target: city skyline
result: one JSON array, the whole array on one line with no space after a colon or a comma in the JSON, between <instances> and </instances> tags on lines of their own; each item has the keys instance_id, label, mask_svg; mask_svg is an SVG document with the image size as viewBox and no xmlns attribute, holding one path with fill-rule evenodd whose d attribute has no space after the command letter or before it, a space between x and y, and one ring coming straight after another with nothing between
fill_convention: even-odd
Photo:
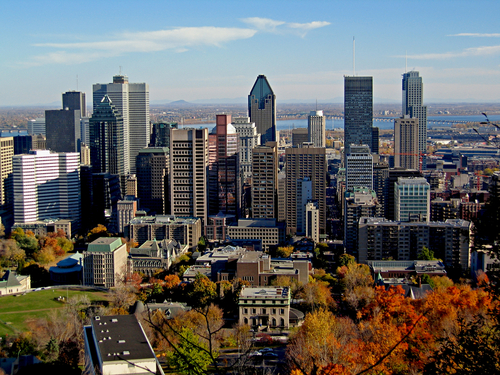
<instances>
[{"instance_id":1,"label":"city skyline","mask_svg":"<svg viewBox=\"0 0 500 375\"><path fill-rule=\"evenodd\" d=\"M500 70L498 59L500 52L500 33L496 32L494 15L500 10L500 4L492 1L470 2L371 2L289 2L277 1L270 4L259 0L250 4L224 1L198 2L194 11L192 4L144 2L139 6L136 2L107 3L87 2L84 8L65 2L52 6L32 1L4 4L1 27L4 37L0 102L1 106L48 104L59 101L61 93L70 90L80 90L90 95L93 82L106 82L121 71L134 81L150 83L151 102L244 99L256 76L262 73L268 77L279 100L330 101L343 96L343 75L353 75L353 36L356 40L356 76L374 76L374 98L396 102L400 100L401 74L416 69L425 79L424 103L435 101L477 101L492 102L499 100ZM407 11L410 6L413 19L426 24L425 28L408 27Z\"/></svg>"}]
</instances>

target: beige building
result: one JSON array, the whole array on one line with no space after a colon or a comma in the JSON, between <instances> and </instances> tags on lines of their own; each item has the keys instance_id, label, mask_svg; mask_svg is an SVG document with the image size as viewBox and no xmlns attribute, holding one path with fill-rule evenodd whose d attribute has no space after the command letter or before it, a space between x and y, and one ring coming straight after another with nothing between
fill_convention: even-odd
<instances>
[{"instance_id":1,"label":"beige building","mask_svg":"<svg viewBox=\"0 0 500 375\"><path fill-rule=\"evenodd\" d=\"M191 249L195 249L202 234L202 228L201 219L195 218L178 217L162 215L152 216L138 217L130 221L126 232L130 238L139 243L140 245L149 240L153 240L174 239L182 245L186 245Z\"/></svg>"},{"instance_id":2,"label":"beige building","mask_svg":"<svg viewBox=\"0 0 500 375\"><path fill-rule=\"evenodd\" d=\"M7 177L13 173L13 167L12 158L14 154L14 144L13 137L5 137L0 139L0 205L4 205L6 202L6 185L5 185Z\"/></svg>"},{"instance_id":3,"label":"beige building","mask_svg":"<svg viewBox=\"0 0 500 375\"><path fill-rule=\"evenodd\" d=\"M190 217L196 217L201 219L204 226L207 222L208 211L207 207L208 189L207 185L208 179L208 163L209 159L208 144L208 129L171 129L170 146L170 161L169 188L170 214L175 216Z\"/></svg>"},{"instance_id":4,"label":"beige building","mask_svg":"<svg viewBox=\"0 0 500 375\"><path fill-rule=\"evenodd\" d=\"M117 224L119 233L124 233L126 227L130 221L134 219L137 211L137 205L138 201L136 197L130 195L126 195L123 200L119 200L117 203Z\"/></svg>"},{"instance_id":5,"label":"beige building","mask_svg":"<svg viewBox=\"0 0 500 375\"><path fill-rule=\"evenodd\" d=\"M419 122L418 118L411 118L408 114L402 118L395 119L394 124L394 166L399 167L418 170L419 168Z\"/></svg>"},{"instance_id":6,"label":"beige building","mask_svg":"<svg viewBox=\"0 0 500 375\"><path fill-rule=\"evenodd\" d=\"M68 240L72 235L72 226L70 220L46 219L48 220L43 220L31 222L23 223L15 223L12 228L22 228L25 232L29 231L33 232L36 236L45 236L51 232L57 233L58 230L62 230L66 233Z\"/></svg>"},{"instance_id":7,"label":"beige building","mask_svg":"<svg viewBox=\"0 0 500 375\"><path fill-rule=\"evenodd\" d=\"M293 234L297 232L297 204L299 203L297 199L297 180L306 177L310 178L312 182L312 199L318 202L319 216L320 233L325 233L326 225L326 155L325 148L317 148L307 145L303 147L285 149L286 166L286 216L287 234Z\"/></svg>"},{"instance_id":8,"label":"beige building","mask_svg":"<svg viewBox=\"0 0 500 375\"><path fill-rule=\"evenodd\" d=\"M269 142L264 146L258 146L253 149L252 168L252 217L257 218L272 219L278 216L277 196L278 184L278 148L276 142Z\"/></svg>"},{"instance_id":9,"label":"beige building","mask_svg":"<svg viewBox=\"0 0 500 375\"><path fill-rule=\"evenodd\" d=\"M126 244L122 242L121 238L107 237L102 237L97 239L88 245L87 251L83 252L84 280L84 285L91 286L97 286L109 288L116 286L120 279L124 277L129 272L128 257L128 253L126 248Z\"/></svg>"},{"instance_id":10,"label":"beige building","mask_svg":"<svg viewBox=\"0 0 500 375\"><path fill-rule=\"evenodd\" d=\"M275 328L289 329L290 316L290 291L288 287L263 287L256 288L246 287L241 292L239 299L239 324L247 324L260 330L264 330Z\"/></svg>"},{"instance_id":11,"label":"beige building","mask_svg":"<svg viewBox=\"0 0 500 375\"><path fill-rule=\"evenodd\" d=\"M285 241L285 231L284 224L280 223L277 223L275 219L239 219L237 225L228 226L226 229L226 237L233 239L262 239L262 246L265 251L269 250L269 246L276 245Z\"/></svg>"},{"instance_id":12,"label":"beige building","mask_svg":"<svg viewBox=\"0 0 500 375\"><path fill-rule=\"evenodd\" d=\"M319 231L319 212L318 208L316 204L312 202L308 202L305 207L305 231L306 237L310 238L316 243L320 242Z\"/></svg>"}]
</instances>

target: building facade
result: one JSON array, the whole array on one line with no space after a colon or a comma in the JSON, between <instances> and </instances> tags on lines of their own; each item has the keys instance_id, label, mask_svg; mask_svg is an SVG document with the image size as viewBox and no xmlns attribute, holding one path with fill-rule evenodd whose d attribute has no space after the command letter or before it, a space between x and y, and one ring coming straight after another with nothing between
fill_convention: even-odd
<instances>
[{"instance_id":1,"label":"building facade","mask_svg":"<svg viewBox=\"0 0 500 375\"><path fill-rule=\"evenodd\" d=\"M207 224L208 212L208 164L209 160L208 141L208 129L171 129L170 150L169 187L170 215L184 217L199 217L202 221L202 225Z\"/></svg>"},{"instance_id":2,"label":"building facade","mask_svg":"<svg viewBox=\"0 0 500 375\"><path fill-rule=\"evenodd\" d=\"M312 183L312 199L318 202L319 213L320 231L323 234L326 228L326 152L324 148L317 148L310 146L306 146L298 148L288 148L285 150L286 176L286 216L287 234L297 233L297 180L306 177L310 178Z\"/></svg>"},{"instance_id":3,"label":"building facade","mask_svg":"<svg viewBox=\"0 0 500 375\"><path fill-rule=\"evenodd\" d=\"M418 148L419 153L426 153L427 139L427 107L423 105L423 88L422 77L419 76L419 72L415 71L411 71L403 74L402 87L402 94L403 99L402 104L402 111L403 115L408 115L412 118L417 118L419 127Z\"/></svg>"},{"instance_id":4,"label":"building facade","mask_svg":"<svg viewBox=\"0 0 500 375\"><path fill-rule=\"evenodd\" d=\"M232 124L239 136L239 149L240 171L244 182L245 182L252 177L252 167L253 149L260 144L260 135L257 131L255 123L251 122L249 117L237 117L232 119Z\"/></svg>"},{"instance_id":5,"label":"building facade","mask_svg":"<svg viewBox=\"0 0 500 375\"><path fill-rule=\"evenodd\" d=\"M44 150L36 150L30 154L18 155L13 156L13 189L14 223L24 223L47 219L64 219L72 221L73 230L78 230L81 217L80 190L80 157L78 153L54 153Z\"/></svg>"},{"instance_id":6,"label":"building facade","mask_svg":"<svg viewBox=\"0 0 500 375\"><path fill-rule=\"evenodd\" d=\"M72 110L65 108L66 109L54 110L46 110L45 113L46 135L47 139L46 142L47 149L56 152L79 152L79 147L81 138L80 119L81 115L79 110Z\"/></svg>"},{"instance_id":7,"label":"building facade","mask_svg":"<svg viewBox=\"0 0 500 375\"><path fill-rule=\"evenodd\" d=\"M151 214L161 215L168 211L166 196L168 188L169 151L167 147L149 147L141 150L137 156L136 161L136 176L137 196L140 200L141 209L148 209Z\"/></svg>"},{"instance_id":8,"label":"building facade","mask_svg":"<svg viewBox=\"0 0 500 375\"><path fill-rule=\"evenodd\" d=\"M135 163L136 157L140 150L148 146L150 139L150 122L149 99L149 85L145 83L129 83L127 76L121 75L115 75L113 78L113 83L105 84L93 84L93 104L94 112L105 95L110 98L116 109L123 119L123 127L124 147L128 152L128 159L125 165L127 172L135 173Z\"/></svg>"},{"instance_id":9,"label":"building facade","mask_svg":"<svg viewBox=\"0 0 500 375\"><path fill-rule=\"evenodd\" d=\"M350 154L346 156L346 189L348 190L357 187L366 187L372 190L373 186L373 158L370 152L370 149L368 145L351 145L351 150Z\"/></svg>"},{"instance_id":10,"label":"building facade","mask_svg":"<svg viewBox=\"0 0 500 375\"><path fill-rule=\"evenodd\" d=\"M373 108L373 77L362 77L352 76L354 77L344 76L344 139L345 147L344 151L346 156L351 153L351 145L372 145Z\"/></svg>"},{"instance_id":11,"label":"building facade","mask_svg":"<svg viewBox=\"0 0 500 375\"><path fill-rule=\"evenodd\" d=\"M123 118L109 96L105 95L99 104L94 107L94 112L90 120L89 127L89 132L90 144L89 144L92 169L93 173L109 173L124 176L130 172L129 153L126 131Z\"/></svg>"},{"instance_id":12,"label":"building facade","mask_svg":"<svg viewBox=\"0 0 500 375\"><path fill-rule=\"evenodd\" d=\"M279 139L277 138L276 119L276 97L268 82L267 78L263 75L259 75L256 80L248 97L248 112L250 117L250 121L256 123L257 133L261 134L261 144L264 145L267 141L275 142Z\"/></svg>"},{"instance_id":13,"label":"building facade","mask_svg":"<svg viewBox=\"0 0 500 375\"><path fill-rule=\"evenodd\" d=\"M278 168L278 148L276 142L270 142L264 146L258 146L253 149L252 160L252 217L257 218L272 219L278 216L277 212Z\"/></svg>"},{"instance_id":14,"label":"building facade","mask_svg":"<svg viewBox=\"0 0 500 375\"><path fill-rule=\"evenodd\" d=\"M407 115L402 118L394 120L394 166L406 169L410 169L419 170L419 122L418 118L411 118Z\"/></svg>"},{"instance_id":15,"label":"building facade","mask_svg":"<svg viewBox=\"0 0 500 375\"><path fill-rule=\"evenodd\" d=\"M259 330L266 330L276 328L289 329L290 307L290 291L288 287L276 287L256 288L246 287L241 292L238 303L239 307L239 325L249 325Z\"/></svg>"},{"instance_id":16,"label":"building facade","mask_svg":"<svg viewBox=\"0 0 500 375\"><path fill-rule=\"evenodd\" d=\"M311 111L308 117L308 141L313 143L314 147L326 147L326 119L323 115L323 110L317 111Z\"/></svg>"},{"instance_id":17,"label":"building facade","mask_svg":"<svg viewBox=\"0 0 500 375\"><path fill-rule=\"evenodd\" d=\"M428 222L430 219L430 186L425 178L400 178L396 182L394 191L395 193L394 199L395 205L395 221L417 221Z\"/></svg>"},{"instance_id":18,"label":"building facade","mask_svg":"<svg viewBox=\"0 0 500 375\"><path fill-rule=\"evenodd\" d=\"M7 203L8 199L9 182L11 182L11 179L8 179L11 175L13 171L12 160L14 153L14 137L1 137L0 140L0 205L4 206L3 205Z\"/></svg>"},{"instance_id":19,"label":"building facade","mask_svg":"<svg viewBox=\"0 0 500 375\"><path fill-rule=\"evenodd\" d=\"M84 285L91 286L98 286L108 288L116 286L127 274L130 270L128 262L128 254L125 243L122 243L121 238L106 237L102 237L97 239L88 245L87 251L83 252L83 263Z\"/></svg>"}]
</instances>

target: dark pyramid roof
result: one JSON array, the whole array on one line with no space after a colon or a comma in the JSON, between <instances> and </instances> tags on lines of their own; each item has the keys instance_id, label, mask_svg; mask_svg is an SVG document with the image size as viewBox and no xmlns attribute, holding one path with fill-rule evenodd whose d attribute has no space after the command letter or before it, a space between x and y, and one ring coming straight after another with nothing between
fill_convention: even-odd
<instances>
[{"instance_id":1,"label":"dark pyramid roof","mask_svg":"<svg viewBox=\"0 0 500 375\"><path fill-rule=\"evenodd\" d=\"M268 81L265 75L259 75L252 88L250 95L254 97L259 100L259 108L263 110L265 103L265 99L270 95L274 95L274 93L270 86Z\"/></svg>"}]
</instances>

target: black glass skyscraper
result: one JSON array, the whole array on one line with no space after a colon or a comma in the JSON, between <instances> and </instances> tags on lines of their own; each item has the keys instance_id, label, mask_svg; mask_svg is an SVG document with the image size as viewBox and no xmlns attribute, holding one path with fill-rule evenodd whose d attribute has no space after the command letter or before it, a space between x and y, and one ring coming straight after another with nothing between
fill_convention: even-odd
<instances>
[{"instance_id":1,"label":"black glass skyscraper","mask_svg":"<svg viewBox=\"0 0 500 375\"><path fill-rule=\"evenodd\" d=\"M261 145L265 145L266 141L277 141L276 128L276 97L268 82L267 78L263 75L259 75L248 97L248 112L250 117L250 121L255 123L257 128L257 132L261 134Z\"/></svg>"},{"instance_id":2,"label":"black glass skyscraper","mask_svg":"<svg viewBox=\"0 0 500 375\"><path fill-rule=\"evenodd\" d=\"M359 145L364 144L372 148L372 131L373 109L373 77L360 77L354 76L352 77L344 76L344 127L345 155L350 155L350 145L354 144Z\"/></svg>"}]
</instances>

